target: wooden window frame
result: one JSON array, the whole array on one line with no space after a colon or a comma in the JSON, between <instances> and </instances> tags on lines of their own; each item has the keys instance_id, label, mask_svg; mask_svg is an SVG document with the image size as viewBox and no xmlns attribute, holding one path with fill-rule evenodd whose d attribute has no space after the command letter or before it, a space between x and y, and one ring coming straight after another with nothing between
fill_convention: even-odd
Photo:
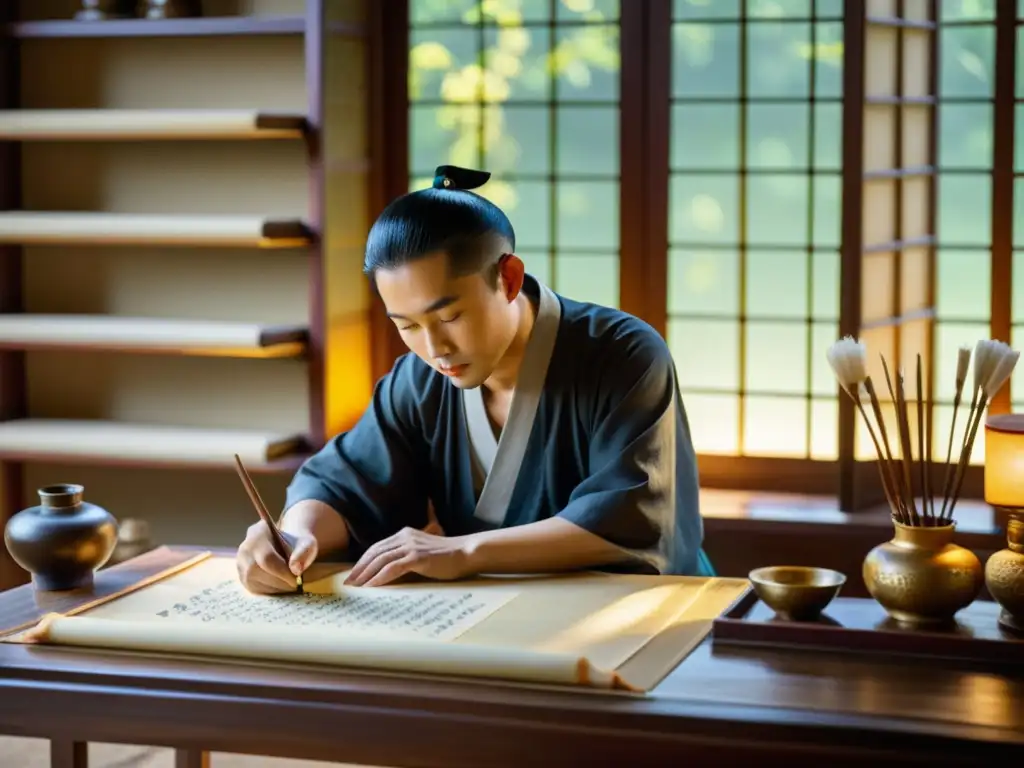
<instances>
[{"instance_id":1,"label":"wooden window frame","mask_svg":"<svg viewBox=\"0 0 1024 768\"><path fill-rule=\"evenodd\" d=\"M668 324L669 172L671 120L672 0L621 3L621 104L620 143L620 308L645 320L664 335ZM840 397L838 458L834 461L746 456L699 455L702 486L708 488L837 497L843 512L876 511L883 496L874 463L854 460L856 414L848 398ZM991 242L991 337L1011 339L1012 236L1016 39L1018 25L1016 0L996 0L996 32ZM374 54L374 119L371 125L376 182L374 201L378 211L393 197L408 190L408 95L407 89L409 0L384 0L371 5L378 46ZM840 335L860 336L862 189L862 146L866 12L864 4L846 3L844 14L842 200ZM382 312L374 311L375 374L382 376L406 349ZM983 498L983 468L971 466L965 480L963 498ZM1008 387L990 406L994 413L1010 410ZM938 57L933 46L930 79L935 83ZM939 23L938 2L930 1L933 22ZM933 120L937 123L941 98L935 97ZM930 217L934 222L936 198L930 198ZM895 0L899 16L903 16L904 0Z\"/></svg>"}]
</instances>

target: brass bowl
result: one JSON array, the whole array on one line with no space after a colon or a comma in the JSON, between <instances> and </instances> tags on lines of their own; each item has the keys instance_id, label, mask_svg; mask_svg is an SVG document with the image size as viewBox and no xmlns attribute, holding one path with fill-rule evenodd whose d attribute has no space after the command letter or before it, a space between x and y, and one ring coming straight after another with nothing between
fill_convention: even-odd
<instances>
[{"instance_id":1,"label":"brass bowl","mask_svg":"<svg viewBox=\"0 0 1024 768\"><path fill-rule=\"evenodd\" d=\"M837 571L823 568L799 566L772 566L755 569L748 574L755 592L762 601L776 612L780 618L797 621L815 620L836 596L846 581L845 575Z\"/></svg>"}]
</instances>

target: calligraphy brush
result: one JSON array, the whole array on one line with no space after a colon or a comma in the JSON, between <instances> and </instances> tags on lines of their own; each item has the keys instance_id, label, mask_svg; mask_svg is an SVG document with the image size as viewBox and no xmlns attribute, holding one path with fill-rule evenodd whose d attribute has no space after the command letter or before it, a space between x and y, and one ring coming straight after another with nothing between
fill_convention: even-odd
<instances>
[{"instance_id":1,"label":"calligraphy brush","mask_svg":"<svg viewBox=\"0 0 1024 768\"><path fill-rule=\"evenodd\" d=\"M291 549L284 537L272 519L239 456L235 453L234 457L237 472L258 515L268 527L273 545L279 556L287 563L291 554ZM303 585L302 576L298 575L296 579L296 587L298 592L303 592Z\"/></svg>"},{"instance_id":2,"label":"calligraphy brush","mask_svg":"<svg viewBox=\"0 0 1024 768\"><path fill-rule=\"evenodd\" d=\"M930 510L931 498L930 484L931 432L929 427L927 434L927 444L925 433L925 398L923 388L922 356L918 352L916 359L917 420L918 442L918 463L921 479L922 503L922 514L926 521L932 522L932 515Z\"/></svg>"},{"instance_id":3,"label":"calligraphy brush","mask_svg":"<svg viewBox=\"0 0 1024 768\"><path fill-rule=\"evenodd\" d=\"M884 355L880 355L882 368L885 376L887 387L895 409L897 432L897 443L900 449L900 453L903 481L902 491L907 506L906 510L910 526L920 526L920 520L917 514L911 477L911 468L912 454L910 444L909 428L904 393L902 369L897 369L897 385L895 389Z\"/></svg>"},{"instance_id":4,"label":"calligraphy brush","mask_svg":"<svg viewBox=\"0 0 1024 768\"><path fill-rule=\"evenodd\" d=\"M959 498L965 471L971 456L975 439L981 420L988 405L1009 379L1020 357L1020 352L1012 349L1003 342L989 340L985 342L979 342L975 355L976 371L976 403L972 402L973 414L969 413L961 456L958 463L944 523L949 524L952 520L953 511ZM979 358L983 364L978 365Z\"/></svg>"},{"instance_id":5,"label":"calligraphy brush","mask_svg":"<svg viewBox=\"0 0 1024 768\"><path fill-rule=\"evenodd\" d=\"M891 449L883 415L877 394L870 375L863 382L869 395L875 417L878 423L883 445L885 450L884 462L882 455L878 454L880 465L885 465L893 491L893 498L897 503L899 512L897 516L900 522L910 524L905 502L897 491L898 483L896 478L895 463Z\"/></svg>"},{"instance_id":6,"label":"calligraphy brush","mask_svg":"<svg viewBox=\"0 0 1024 768\"><path fill-rule=\"evenodd\" d=\"M972 349L968 346L961 346L958 351L958 357L953 408L945 462L946 468L942 491L943 503L938 517L940 521L945 517L947 503L952 486L953 476L952 451L958 411L962 398L972 354ZM977 359L975 363L976 371L978 364ZM932 510L934 518L934 504Z\"/></svg>"},{"instance_id":7,"label":"calligraphy brush","mask_svg":"<svg viewBox=\"0 0 1024 768\"><path fill-rule=\"evenodd\" d=\"M892 456L889 448L887 435L876 393L866 370L866 348L863 342L858 341L848 336L833 344L827 352L827 358L841 387L850 397L862 415L870 437L874 445L878 459L878 467L884 491L890 506L893 516L901 522L905 520L905 512L896 488L896 478L891 468ZM879 423L879 427L885 447L884 451L865 409L861 395L861 385L865 388Z\"/></svg>"}]
</instances>

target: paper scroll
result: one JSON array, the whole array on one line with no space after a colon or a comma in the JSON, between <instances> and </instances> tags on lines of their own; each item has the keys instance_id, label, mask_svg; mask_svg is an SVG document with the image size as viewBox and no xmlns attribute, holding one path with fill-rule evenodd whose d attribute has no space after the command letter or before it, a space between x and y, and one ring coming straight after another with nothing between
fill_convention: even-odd
<instances>
[{"instance_id":1,"label":"paper scroll","mask_svg":"<svg viewBox=\"0 0 1024 768\"><path fill-rule=\"evenodd\" d=\"M482 590L462 589L439 591L362 588L351 588L339 594L303 594L270 596L249 594L234 577L203 588L154 611L156 617L166 619L182 619L206 622L294 626L327 626L383 638L409 636L440 640L451 640L477 624L514 598L518 593L511 590Z\"/></svg>"},{"instance_id":2,"label":"paper scroll","mask_svg":"<svg viewBox=\"0 0 1024 768\"><path fill-rule=\"evenodd\" d=\"M314 664L560 684L629 689L628 685L615 673L596 669L588 660L577 655L451 643L442 641L406 638L385 640L335 628L311 627L303 631L300 643L293 628L270 625L261 626L259 630L228 623L214 624L188 620L166 623L138 620L110 620L54 615L46 617L37 627L24 635L23 642L111 648L121 650L171 653Z\"/></svg>"},{"instance_id":3,"label":"paper scroll","mask_svg":"<svg viewBox=\"0 0 1024 768\"><path fill-rule=\"evenodd\" d=\"M650 690L705 638L713 620L748 587L746 580L735 579L583 573L542 576L480 577L461 582L420 581L372 588L344 585L344 566L335 566L305 584L306 594L263 596L249 594L239 585L233 558L209 556L136 590L91 606L74 616L50 616L37 627L3 641L50 643L206 657L237 658L270 665L289 663L561 685L644 692Z\"/></svg>"}]
</instances>

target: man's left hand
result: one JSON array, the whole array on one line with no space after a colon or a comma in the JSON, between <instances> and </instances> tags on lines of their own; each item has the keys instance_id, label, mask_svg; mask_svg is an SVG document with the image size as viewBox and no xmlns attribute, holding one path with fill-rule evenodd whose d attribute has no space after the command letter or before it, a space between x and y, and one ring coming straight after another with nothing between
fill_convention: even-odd
<instances>
[{"instance_id":1,"label":"man's left hand","mask_svg":"<svg viewBox=\"0 0 1024 768\"><path fill-rule=\"evenodd\" d=\"M407 574L414 573L427 578L441 580L455 580L470 575L471 569L463 537L448 537L431 533L429 526L427 530L407 528L371 546L357 562L346 579L345 585L374 587L388 584Z\"/></svg>"}]
</instances>

